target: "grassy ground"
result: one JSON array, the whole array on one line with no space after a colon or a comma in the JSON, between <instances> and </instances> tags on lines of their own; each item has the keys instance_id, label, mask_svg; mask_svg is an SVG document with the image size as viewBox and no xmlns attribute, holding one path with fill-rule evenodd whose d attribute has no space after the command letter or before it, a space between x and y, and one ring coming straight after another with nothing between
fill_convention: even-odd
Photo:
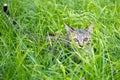
<instances>
[{"instance_id":1,"label":"grassy ground","mask_svg":"<svg viewBox=\"0 0 120 80\"><path fill-rule=\"evenodd\" d=\"M119 80L120 78L120 32L120 0L0 0L0 80L79 80L83 78L86 80ZM64 23L67 23L76 28L84 28L94 21L95 25L92 37L92 44L93 48L91 53L94 55L90 57L83 57L81 53L86 53L81 49L74 46L71 47L76 49L70 49L64 45L63 45L62 41L59 40L52 43L53 45L49 47L50 42L46 41L46 37L45 37L47 33L53 33L66 34L65 30ZM16 30L9 20L4 14L2 7L5 2L9 5L9 8L12 18L13 16L20 25L20 29ZM30 40L27 34L21 34L21 31L23 31L26 30L30 32L30 35L35 35L39 36L38 41ZM79 63L73 60L71 55L77 55L81 62Z\"/></svg>"}]
</instances>

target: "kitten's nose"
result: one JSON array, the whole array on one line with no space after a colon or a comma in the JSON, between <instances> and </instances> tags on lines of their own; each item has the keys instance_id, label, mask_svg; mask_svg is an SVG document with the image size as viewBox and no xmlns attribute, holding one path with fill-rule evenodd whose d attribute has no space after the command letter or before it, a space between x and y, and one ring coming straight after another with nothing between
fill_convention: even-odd
<instances>
[{"instance_id":1,"label":"kitten's nose","mask_svg":"<svg viewBox=\"0 0 120 80\"><path fill-rule=\"evenodd\" d=\"M83 47L83 43L82 42L78 44L80 45L78 46Z\"/></svg>"}]
</instances>

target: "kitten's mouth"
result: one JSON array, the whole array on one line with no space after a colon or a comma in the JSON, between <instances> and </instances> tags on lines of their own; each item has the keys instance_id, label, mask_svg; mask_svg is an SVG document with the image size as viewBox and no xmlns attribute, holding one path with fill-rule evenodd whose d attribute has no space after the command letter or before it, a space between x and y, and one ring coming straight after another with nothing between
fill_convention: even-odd
<instances>
[{"instance_id":1,"label":"kitten's mouth","mask_svg":"<svg viewBox=\"0 0 120 80\"><path fill-rule=\"evenodd\" d=\"M81 47L85 46L84 45L83 43L78 42L78 46Z\"/></svg>"},{"instance_id":2,"label":"kitten's mouth","mask_svg":"<svg viewBox=\"0 0 120 80\"><path fill-rule=\"evenodd\" d=\"M78 44L80 43L76 44L79 48L81 48L85 45L83 44Z\"/></svg>"},{"instance_id":3,"label":"kitten's mouth","mask_svg":"<svg viewBox=\"0 0 120 80\"><path fill-rule=\"evenodd\" d=\"M83 46L84 45L80 45L78 46L82 48Z\"/></svg>"}]
</instances>

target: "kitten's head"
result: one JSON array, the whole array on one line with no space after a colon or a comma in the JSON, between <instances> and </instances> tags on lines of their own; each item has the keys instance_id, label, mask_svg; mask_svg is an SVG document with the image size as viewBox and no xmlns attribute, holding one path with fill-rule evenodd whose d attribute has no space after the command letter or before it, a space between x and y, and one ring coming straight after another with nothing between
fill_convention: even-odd
<instances>
[{"instance_id":1,"label":"kitten's head","mask_svg":"<svg viewBox=\"0 0 120 80\"><path fill-rule=\"evenodd\" d=\"M90 36L93 28L93 24L92 23L89 27L88 25L88 28L84 29L76 29L69 26L65 24L66 29L69 40L74 42L75 44L79 46L83 46L84 44L88 44L90 41Z\"/></svg>"}]
</instances>

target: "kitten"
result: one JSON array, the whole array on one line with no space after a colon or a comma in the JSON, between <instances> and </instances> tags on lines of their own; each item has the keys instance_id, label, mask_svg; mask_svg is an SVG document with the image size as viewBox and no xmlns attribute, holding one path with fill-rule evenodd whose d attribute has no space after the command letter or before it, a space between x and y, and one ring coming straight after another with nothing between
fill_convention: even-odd
<instances>
[{"instance_id":1,"label":"kitten","mask_svg":"<svg viewBox=\"0 0 120 80\"><path fill-rule=\"evenodd\" d=\"M69 46L72 41L73 43L74 44L79 47L82 48L80 47L85 47L83 46L90 43L92 30L94 25L92 24L88 26L88 28L83 29L79 29L73 28L69 26L66 24L65 23L66 32L67 33L63 35L61 34L48 34L46 39L48 40L46 41L49 41L51 46L55 44L53 43L58 41L64 43L64 44Z\"/></svg>"},{"instance_id":2,"label":"kitten","mask_svg":"<svg viewBox=\"0 0 120 80\"><path fill-rule=\"evenodd\" d=\"M73 28L69 26L66 24L65 25L66 30L67 34L67 35L64 36L68 37L69 41L72 42L70 41L74 42L77 46L84 46L82 45L90 43L91 36L92 30L94 25L92 23L89 27L88 25L88 28L84 29L79 29ZM16 21L12 18L11 17L8 9L8 5L6 4L4 4L3 9L6 15L7 15L10 20L11 22L12 20L12 23L16 28L17 29L21 28L20 27ZM50 35L47 36L47 39L51 40L49 39L54 39L55 35L48 34ZM59 35L61 39L63 37L64 38L66 37L60 36L62 35ZM38 39L36 38L35 38L36 40ZM28 33L30 34L29 31Z\"/></svg>"},{"instance_id":3,"label":"kitten","mask_svg":"<svg viewBox=\"0 0 120 80\"><path fill-rule=\"evenodd\" d=\"M46 50L50 50L48 51L49 53L51 49L52 50L51 48L54 46L53 50L54 49L55 49L54 51L56 54L57 52L55 47L57 46L53 43L55 42L56 43L60 43L60 45L62 45L70 49L71 51L71 46L69 46L71 42L79 47L83 47L85 44L89 44L91 39L91 35L94 25L92 24L88 26L88 28L83 29L79 29L73 28L66 24L65 23L66 32L67 33L63 35L59 34L54 35L56 34L48 34L47 37L45 36L47 38L44 38L48 40L47 41L51 42L47 44L52 45L49 47L48 45L47 48L50 48ZM21 28L20 27L18 23L11 17L8 9L8 5L6 4L4 4L3 9L6 15L10 20L17 30ZM24 34L28 34L28 38L33 41L34 39L34 41L38 41L38 36L36 35L31 35L31 32L22 31L21 33ZM74 54L76 55L72 55L71 57L74 62L79 63L81 62L81 59L77 56L79 55ZM86 50L83 51L86 53L88 53L93 49L88 49L89 46L84 46L87 47ZM70 55L72 54L68 54L68 56ZM90 47L91 48L91 44ZM86 56L86 54L84 55ZM90 54L87 54L88 55Z\"/></svg>"},{"instance_id":4,"label":"kitten","mask_svg":"<svg viewBox=\"0 0 120 80\"><path fill-rule=\"evenodd\" d=\"M77 46L83 46L85 44L89 44L90 43L92 30L94 25L92 24L87 27L89 28L83 29L79 29L73 28L65 24L65 26L67 34L69 41L73 41Z\"/></svg>"}]
</instances>

